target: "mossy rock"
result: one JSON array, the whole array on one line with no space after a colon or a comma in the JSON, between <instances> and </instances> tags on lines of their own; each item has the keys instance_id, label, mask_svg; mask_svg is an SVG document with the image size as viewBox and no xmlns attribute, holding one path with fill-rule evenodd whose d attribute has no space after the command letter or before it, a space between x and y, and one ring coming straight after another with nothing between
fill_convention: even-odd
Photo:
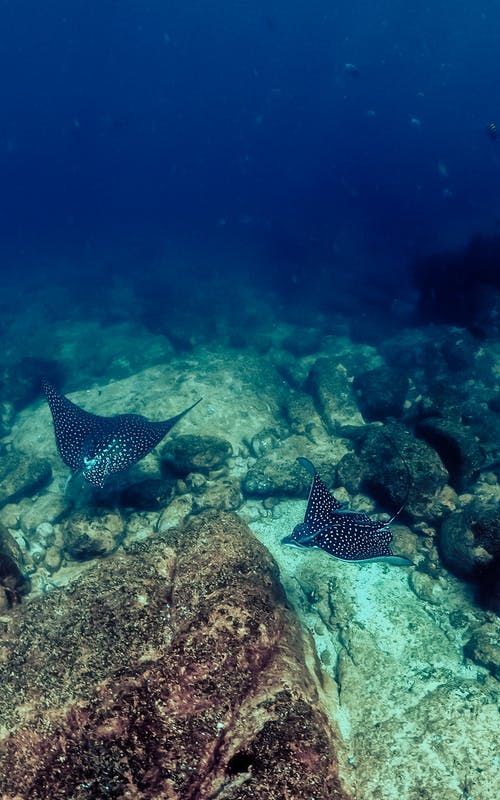
<instances>
[{"instance_id":1,"label":"mossy rock","mask_svg":"<svg viewBox=\"0 0 500 800\"><path fill-rule=\"evenodd\" d=\"M85 511L77 511L70 515L63 525L63 538L65 551L74 559L79 561L89 559L98 556L106 556L114 552L122 540L125 532L125 524L120 514L116 512L96 511L96 509L89 509Z\"/></svg>"},{"instance_id":2,"label":"mossy rock","mask_svg":"<svg viewBox=\"0 0 500 800\"><path fill-rule=\"evenodd\" d=\"M444 522L440 530L439 541L440 552L446 565L452 572L460 577L471 579L478 579L492 564L494 559L500 559L500 517L497 509L486 508L478 501L472 503L467 507L450 515Z\"/></svg>"},{"instance_id":3,"label":"mossy rock","mask_svg":"<svg viewBox=\"0 0 500 800\"><path fill-rule=\"evenodd\" d=\"M417 432L437 451L450 474L450 483L458 490L464 490L477 473L484 460L484 455L474 435L468 428L453 420L438 418L431 418L421 422L417 428Z\"/></svg>"},{"instance_id":4,"label":"mossy rock","mask_svg":"<svg viewBox=\"0 0 500 800\"><path fill-rule=\"evenodd\" d=\"M498 622L481 626L471 637L464 647L464 655L473 661L477 664L486 668L500 681L500 660L499 629Z\"/></svg>"},{"instance_id":5,"label":"mossy rock","mask_svg":"<svg viewBox=\"0 0 500 800\"><path fill-rule=\"evenodd\" d=\"M447 482L448 473L439 456L427 443L418 439L397 423L383 427L370 426L358 449L358 456L362 465L364 485L382 502L387 503L396 510L405 501L405 513L416 519L433 519L433 502Z\"/></svg>"},{"instance_id":6,"label":"mossy rock","mask_svg":"<svg viewBox=\"0 0 500 800\"><path fill-rule=\"evenodd\" d=\"M51 466L48 460L33 458L23 453L10 452L2 457L0 463L0 506L10 502L15 502L25 497L29 497L50 481L52 474Z\"/></svg>"},{"instance_id":7,"label":"mossy rock","mask_svg":"<svg viewBox=\"0 0 500 800\"><path fill-rule=\"evenodd\" d=\"M184 476L191 472L198 472L207 473L222 468L232 453L232 446L229 441L217 436L185 435L174 437L167 441L161 452L162 461L177 475Z\"/></svg>"},{"instance_id":8,"label":"mossy rock","mask_svg":"<svg viewBox=\"0 0 500 800\"><path fill-rule=\"evenodd\" d=\"M18 604L21 600L21 596L28 593L30 589L30 581L23 575L23 558L21 550L13 537L7 529L0 525L0 610L11 607Z\"/></svg>"},{"instance_id":9,"label":"mossy rock","mask_svg":"<svg viewBox=\"0 0 500 800\"><path fill-rule=\"evenodd\" d=\"M355 395L346 369L333 358L320 357L311 368L307 381L307 388L311 394L328 430L332 433L338 432L339 428L344 425L363 425L363 420L359 411Z\"/></svg>"},{"instance_id":10,"label":"mossy rock","mask_svg":"<svg viewBox=\"0 0 500 800\"><path fill-rule=\"evenodd\" d=\"M406 375L400 371L386 366L382 366L358 374L354 379L353 386L361 413L369 421L384 420L389 417L398 418L402 415L405 401L409 387L409 381Z\"/></svg>"},{"instance_id":11,"label":"mossy rock","mask_svg":"<svg viewBox=\"0 0 500 800\"><path fill-rule=\"evenodd\" d=\"M206 514L196 517L173 541L171 536L148 539L88 567L74 583L22 605L0 637L0 796L25 800L84 798L153 798L223 797L243 800L289 798L296 800L348 800L337 775L340 749L335 730L326 717L306 664L315 662L310 644L285 602L276 565L252 532L232 514Z\"/></svg>"},{"instance_id":12,"label":"mossy rock","mask_svg":"<svg viewBox=\"0 0 500 800\"><path fill-rule=\"evenodd\" d=\"M320 449L313 445L307 437L294 435L282 442L280 446L260 458L250 467L242 483L242 487L245 494L255 497L277 497L284 496L305 498L308 494L311 482L311 477L307 470L297 462L297 457L304 457L314 462L315 467L327 485L331 487L335 485L336 461L330 450Z\"/></svg>"}]
</instances>

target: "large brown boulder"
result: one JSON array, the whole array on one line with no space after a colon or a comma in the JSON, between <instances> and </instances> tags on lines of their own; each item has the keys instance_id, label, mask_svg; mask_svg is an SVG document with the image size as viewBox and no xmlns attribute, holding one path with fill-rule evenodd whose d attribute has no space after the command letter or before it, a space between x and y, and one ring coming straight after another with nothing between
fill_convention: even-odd
<instances>
[{"instance_id":1,"label":"large brown boulder","mask_svg":"<svg viewBox=\"0 0 500 800\"><path fill-rule=\"evenodd\" d=\"M337 778L336 738L318 702L316 683L305 668L305 656L313 663L308 643L285 604L274 562L243 522L231 514L209 512L194 519L186 528L143 542L94 564L68 587L15 607L0 625L0 794L3 800L75 800L107 798L134 800L217 800L345 799Z\"/></svg>"}]
</instances>

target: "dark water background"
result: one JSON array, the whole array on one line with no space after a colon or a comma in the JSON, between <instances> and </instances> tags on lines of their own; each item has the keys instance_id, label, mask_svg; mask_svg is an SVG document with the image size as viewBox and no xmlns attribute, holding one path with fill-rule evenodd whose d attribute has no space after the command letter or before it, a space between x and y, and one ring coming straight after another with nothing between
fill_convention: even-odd
<instances>
[{"instance_id":1,"label":"dark water background","mask_svg":"<svg viewBox=\"0 0 500 800\"><path fill-rule=\"evenodd\" d=\"M500 233L500 143L487 135L486 124L500 120L500 10L493 0L476 3L438 0L432 3L360 2L223 0L50 0L2 0L0 7L0 253L3 279L28 303L33 287L76 287L82 314L104 313L103 291L111 280L129 283L144 297L185 302L208 275L216 275L218 295L249 284L276 292L285 307L303 303L305 321L313 318L317 306L340 306L347 314L393 312L395 301L404 309L415 301L410 273L413 260L443 247L464 245L473 234Z\"/></svg>"}]
</instances>

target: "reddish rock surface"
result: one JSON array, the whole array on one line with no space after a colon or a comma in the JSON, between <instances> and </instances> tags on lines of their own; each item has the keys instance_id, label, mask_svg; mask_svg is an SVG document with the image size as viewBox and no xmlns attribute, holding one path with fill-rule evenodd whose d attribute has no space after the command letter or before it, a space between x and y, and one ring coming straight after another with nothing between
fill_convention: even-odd
<instances>
[{"instance_id":1,"label":"reddish rock surface","mask_svg":"<svg viewBox=\"0 0 500 800\"><path fill-rule=\"evenodd\" d=\"M2 800L80 800L94 798L137 800L339 800L346 797L337 779L336 738L318 703L316 685L304 666L304 644L299 627L285 605L274 561L235 515L206 513L182 530L139 544L104 561L96 562L72 585L14 608L0 619L0 793Z\"/></svg>"}]
</instances>

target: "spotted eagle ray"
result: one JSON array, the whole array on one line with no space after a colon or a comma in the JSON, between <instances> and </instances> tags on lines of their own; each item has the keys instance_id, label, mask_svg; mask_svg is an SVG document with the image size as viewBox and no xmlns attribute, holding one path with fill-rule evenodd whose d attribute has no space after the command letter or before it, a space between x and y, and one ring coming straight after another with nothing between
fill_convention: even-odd
<instances>
[{"instance_id":1,"label":"spotted eagle ray","mask_svg":"<svg viewBox=\"0 0 500 800\"><path fill-rule=\"evenodd\" d=\"M99 488L103 487L107 477L126 470L145 456L159 443L175 424L200 402L201 398L188 408L168 420L155 422L137 414L122 414L110 417L96 415L83 410L60 393L44 379L43 387L52 415L57 445L62 459L71 470L73 475L81 473L88 482Z\"/></svg>"},{"instance_id":2,"label":"spotted eagle ray","mask_svg":"<svg viewBox=\"0 0 500 800\"><path fill-rule=\"evenodd\" d=\"M390 545L393 537L388 527L395 517L386 522L371 520L364 512L354 512L342 509L342 505L327 488L310 461L304 457L296 459L312 475L312 480L304 522L296 526L291 534L283 538L282 543L297 547L313 547L321 549L336 559L354 562L365 562L382 561L401 566L410 566L413 562L406 558L393 554Z\"/></svg>"}]
</instances>

